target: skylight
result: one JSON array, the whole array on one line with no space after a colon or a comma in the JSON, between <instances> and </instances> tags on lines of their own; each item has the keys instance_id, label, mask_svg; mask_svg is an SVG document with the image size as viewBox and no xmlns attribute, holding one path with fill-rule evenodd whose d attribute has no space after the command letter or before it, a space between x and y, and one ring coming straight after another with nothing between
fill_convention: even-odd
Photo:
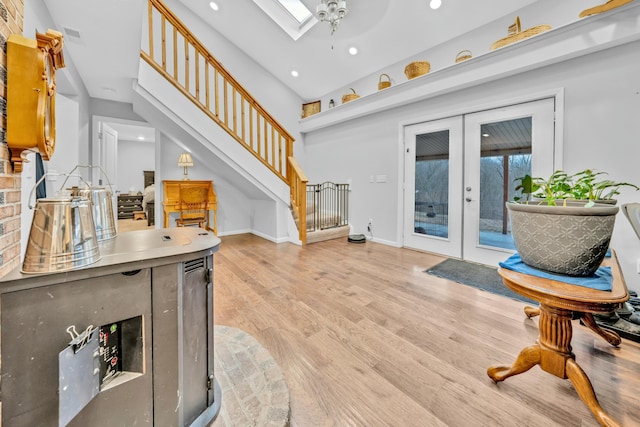
<instances>
[{"instance_id":1,"label":"skylight","mask_svg":"<svg viewBox=\"0 0 640 427\"><path fill-rule=\"evenodd\" d=\"M276 0L299 22L297 23L302 24L313 15L306 6L299 0Z\"/></svg>"},{"instance_id":2,"label":"skylight","mask_svg":"<svg viewBox=\"0 0 640 427\"><path fill-rule=\"evenodd\" d=\"M253 0L255 4L259 6L270 18L294 40L296 40L319 21L313 15L311 11L303 4L301 0Z\"/></svg>"}]
</instances>

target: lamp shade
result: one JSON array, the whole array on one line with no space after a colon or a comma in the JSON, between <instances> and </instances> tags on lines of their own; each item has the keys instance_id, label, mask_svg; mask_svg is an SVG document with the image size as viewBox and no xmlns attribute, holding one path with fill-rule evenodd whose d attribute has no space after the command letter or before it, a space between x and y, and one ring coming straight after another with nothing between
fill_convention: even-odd
<instances>
[{"instance_id":1,"label":"lamp shade","mask_svg":"<svg viewBox=\"0 0 640 427\"><path fill-rule=\"evenodd\" d=\"M183 167L190 167L194 166L193 160L190 153L186 152L181 154L178 161L178 166Z\"/></svg>"}]
</instances>

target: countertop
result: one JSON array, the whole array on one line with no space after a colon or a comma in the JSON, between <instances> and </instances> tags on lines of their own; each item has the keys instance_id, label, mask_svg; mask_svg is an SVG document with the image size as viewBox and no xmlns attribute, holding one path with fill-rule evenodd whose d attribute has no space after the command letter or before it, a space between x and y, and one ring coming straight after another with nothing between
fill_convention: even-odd
<instances>
[{"instance_id":1,"label":"countertop","mask_svg":"<svg viewBox=\"0 0 640 427\"><path fill-rule=\"evenodd\" d=\"M75 280L80 280L101 275L125 272L183 261L202 256L215 253L219 248L220 240L212 233L200 228L187 227L133 231L120 234L113 238L99 243L99 247L101 258L95 263L76 269L58 272L36 273L22 273L20 266L0 279L0 294Z\"/></svg>"}]
</instances>

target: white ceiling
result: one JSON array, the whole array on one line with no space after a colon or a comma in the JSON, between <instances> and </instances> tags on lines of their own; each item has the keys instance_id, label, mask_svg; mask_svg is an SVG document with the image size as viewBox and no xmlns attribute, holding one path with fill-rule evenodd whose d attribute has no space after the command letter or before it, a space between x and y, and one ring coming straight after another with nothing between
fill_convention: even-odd
<instances>
[{"instance_id":1,"label":"white ceiling","mask_svg":"<svg viewBox=\"0 0 640 427\"><path fill-rule=\"evenodd\" d=\"M293 90L305 100L313 100L341 88L386 66L403 60L501 17L536 1L534 0L442 0L442 6L436 10L429 8L429 0L348 0L349 12L332 37L328 23L319 23L295 42L251 0L216 0L220 7L219 12L213 12L209 6L209 0L179 0ZM314 13L319 0L301 0ZM360 52L355 56L349 55L348 50L353 45ZM290 75L292 69L299 71L300 76L295 78Z\"/></svg>"},{"instance_id":2,"label":"white ceiling","mask_svg":"<svg viewBox=\"0 0 640 427\"><path fill-rule=\"evenodd\" d=\"M429 8L429 0L349 0L349 13L332 37L327 23L319 23L295 42L251 0L217 0L219 11L215 13L209 6L209 0L176 0L182 3L292 89L304 100L312 100L342 88L352 82L382 69L386 66L404 60L486 23L511 13L537 0L442 0L442 7L436 11ZM146 10L146 0L86 0L80 1L58 0L43 0L59 30L65 34L64 55L75 65L91 97L130 103L132 82L137 76L141 29ZM65 72L61 70L58 83L59 93L77 93L78 89L68 84ZM312 12L319 0L301 0ZM355 57L347 53L347 48L354 46L360 51ZM294 68L301 75L295 78L290 75ZM75 30L81 35L77 39L69 30ZM215 47L210 49L215 57Z\"/></svg>"}]
</instances>

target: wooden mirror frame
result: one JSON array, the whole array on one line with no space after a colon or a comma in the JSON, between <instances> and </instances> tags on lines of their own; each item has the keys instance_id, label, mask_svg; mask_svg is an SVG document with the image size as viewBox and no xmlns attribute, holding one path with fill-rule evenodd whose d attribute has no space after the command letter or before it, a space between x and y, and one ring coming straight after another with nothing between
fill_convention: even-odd
<instances>
[{"instance_id":1,"label":"wooden mirror frame","mask_svg":"<svg viewBox=\"0 0 640 427\"><path fill-rule=\"evenodd\" d=\"M11 35L7 42L7 143L10 149L15 172L20 173L28 152L39 152L44 160L49 160L54 152L56 131L55 114L56 70L64 67L63 46L63 34L49 29L45 34L36 33L36 41L17 34Z\"/></svg>"}]
</instances>

